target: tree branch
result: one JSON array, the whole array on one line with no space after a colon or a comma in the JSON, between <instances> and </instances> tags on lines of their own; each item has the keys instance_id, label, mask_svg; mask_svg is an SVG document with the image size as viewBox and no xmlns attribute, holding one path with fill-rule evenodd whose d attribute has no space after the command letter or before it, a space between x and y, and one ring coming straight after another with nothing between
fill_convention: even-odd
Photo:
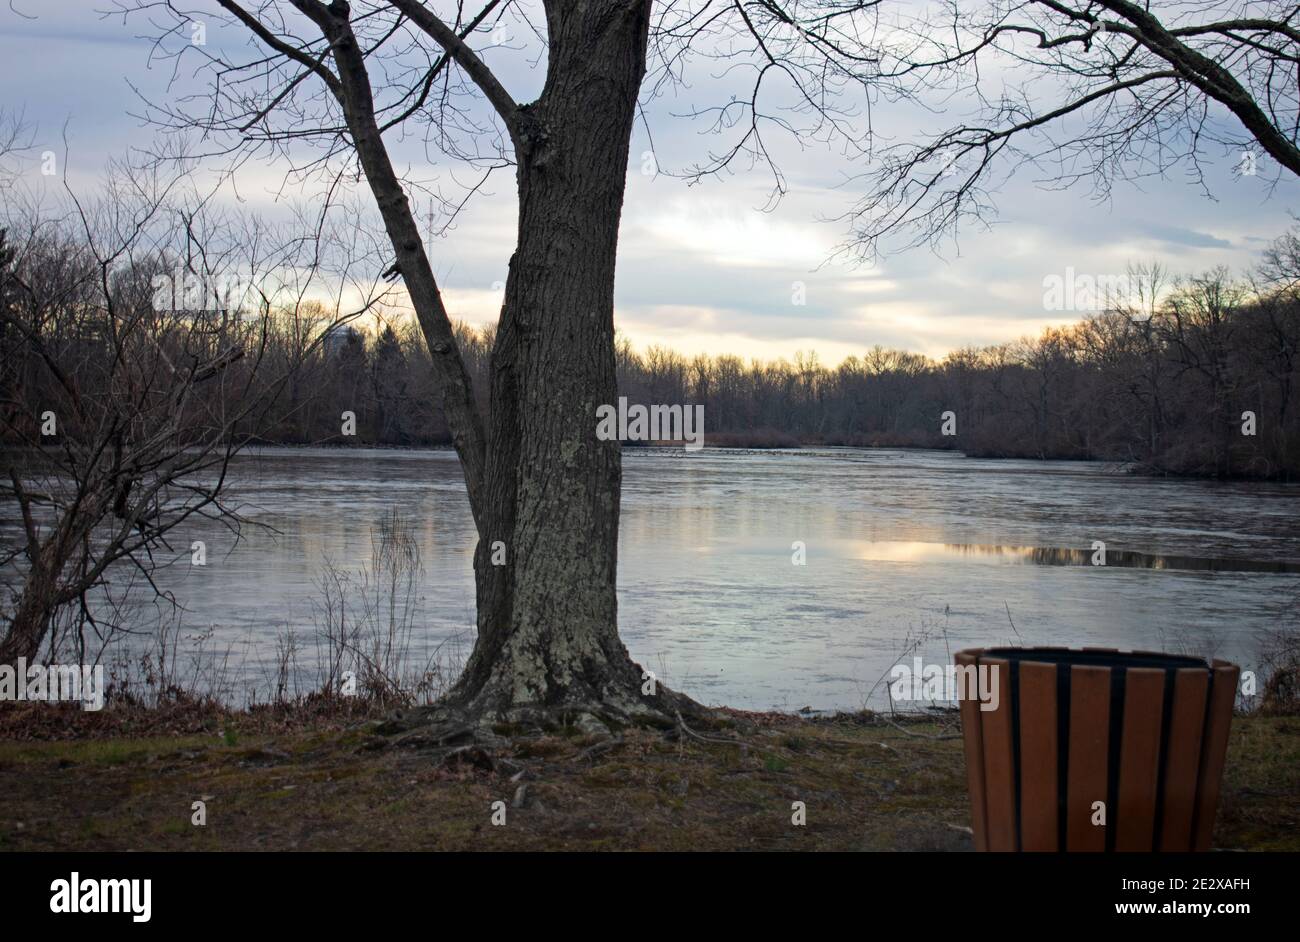
<instances>
[{"instance_id":1,"label":"tree branch","mask_svg":"<svg viewBox=\"0 0 1300 942\"><path fill-rule=\"evenodd\" d=\"M337 78L325 68L321 61L310 56L300 49L282 40L276 36L261 22L232 0L218 0L219 5L226 9L267 45L276 51L302 65L320 77L337 97L340 93L340 86Z\"/></svg>"},{"instance_id":2,"label":"tree branch","mask_svg":"<svg viewBox=\"0 0 1300 942\"><path fill-rule=\"evenodd\" d=\"M1259 106L1252 96L1224 66L1180 41L1151 13L1128 0L1095 0L1098 4L1130 22L1134 29L1126 31L1148 49L1174 67L1182 78L1231 111L1267 152L1293 173L1300 175L1300 149L1279 130Z\"/></svg>"},{"instance_id":3,"label":"tree branch","mask_svg":"<svg viewBox=\"0 0 1300 942\"><path fill-rule=\"evenodd\" d=\"M501 84L494 74L457 32L449 27L419 0L390 0L391 4L437 42L466 73L485 95L503 121L512 140L517 144L518 120L518 104Z\"/></svg>"}]
</instances>

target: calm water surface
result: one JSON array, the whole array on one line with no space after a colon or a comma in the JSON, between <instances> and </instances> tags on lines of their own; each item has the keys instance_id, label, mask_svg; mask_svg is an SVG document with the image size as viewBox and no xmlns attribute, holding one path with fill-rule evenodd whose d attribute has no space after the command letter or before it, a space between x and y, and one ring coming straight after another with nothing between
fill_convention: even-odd
<instances>
[{"instance_id":1,"label":"calm water surface","mask_svg":"<svg viewBox=\"0 0 1300 942\"><path fill-rule=\"evenodd\" d=\"M1132 478L1096 463L977 460L945 452L839 449L757 452L626 450L619 581L620 633L635 659L698 700L747 708L854 708L884 702L884 685L872 690L912 636L929 636L920 653L939 661L961 647L1010 643L1088 645L1189 650L1256 664L1259 637L1294 619L1300 591L1300 486ZM220 528L187 530L182 539L207 541L208 565L190 568L188 553L161 577L185 607L185 632L211 631L255 684L275 658L275 633L289 626L311 634L322 564L356 569L370 560L372 528L393 507L413 518L424 564L417 645L425 649L445 642L467 653L473 637L472 528L458 463L450 451L276 448L250 452L239 460L237 497L246 516L278 531L247 528L237 546ZM1090 564L1097 540L1106 544L1107 566ZM796 540L806 546L806 565L791 563Z\"/></svg>"}]
</instances>

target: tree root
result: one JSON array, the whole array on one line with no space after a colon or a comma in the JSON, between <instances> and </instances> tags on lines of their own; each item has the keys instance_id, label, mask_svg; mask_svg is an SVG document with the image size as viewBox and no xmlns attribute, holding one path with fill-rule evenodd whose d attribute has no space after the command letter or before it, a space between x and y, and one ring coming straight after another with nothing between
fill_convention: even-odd
<instances>
[{"instance_id":1,"label":"tree root","mask_svg":"<svg viewBox=\"0 0 1300 942\"><path fill-rule=\"evenodd\" d=\"M602 739L583 754L595 756L618 740L624 730L637 728L656 729L671 734L685 728L683 714L708 724L716 714L689 698L661 687L656 699L631 698L622 706L605 703L578 702L498 706L479 698L466 704L444 701L432 705L399 710L383 720L366 723L361 730L385 739L388 746L441 752L447 762L473 748L498 751L515 739L567 733Z\"/></svg>"}]
</instances>

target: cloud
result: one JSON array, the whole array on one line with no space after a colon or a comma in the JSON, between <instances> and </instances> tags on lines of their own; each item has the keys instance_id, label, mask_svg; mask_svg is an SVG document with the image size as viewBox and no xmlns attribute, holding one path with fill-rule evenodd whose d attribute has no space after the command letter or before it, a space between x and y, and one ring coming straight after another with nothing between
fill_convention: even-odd
<instances>
[{"instance_id":1,"label":"cloud","mask_svg":"<svg viewBox=\"0 0 1300 942\"><path fill-rule=\"evenodd\" d=\"M1176 226L1148 222L1140 226L1139 231L1157 242L1177 246L1188 246L1200 248L1213 247L1229 248L1232 244L1230 240L1217 237L1210 234Z\"/></svg>"},{"instance_id":2,"label":"cloud","mask_svg":"<svg viewBox=\"0 0 1300 942\"><path fill-rule=\"evenodd\" d=\"M853 267L834 255L848 231L843 218L863 195L856 179L864 165L811 139L774 134L769 140L789 190L772 212L764 212L773 182L763 167L741 167L690 187L670 171L703 160L723 143L680 116L718 91L690 85L646 106L661 174L646 177L640 167L651 142L639 123L632 144L616 283L616 322L637 344L664 343L683 351L775 357L815 348L828 363L880 343L938 356L956 347L1010 340L1077 317L1043 310L1043 279L1070 270L1097 275L1122 274L1130 262L1160 262L1175 272L1192 273L1223 263L1240 272L1257 262L1261 248L1293 224L1287 212L1300 210L1300 181L1240 177L1231 158L1206 162L1206 180L1220 200L1213 201L1180 178L1145 180L1141 189L1117 183L1111 201L1097 202L1085 188L1045 190L1028 174L1015 174L995 196L999 213L991 229L966 228L937 255L924 249L888 256L873 267ZM172 64L150 60L143 22L99 18L92 10L27 5L42 18L34 23L10 15L0 27L0 56L5 56L6 96L10 107L24 105L47 143L57 140L67 119L77 180L84 184L107 156L149 143L152 132L127 113L140 107L131 84L164 101ZM480 324L496 318L517 224L512 172L506 169L472 200L447 237L428 240L430 256L452 314ZM389 135L398 167L427 182L454 188L459 177L417 138ZM521 39L517 48L494 48L489 56L519 101L536 92L538 73ZM251 205L274 211L285 168L279 164L254 166L241 179L241 194ZM917 113L897 103L872 114L885 138L904 139L922 130ZM248 41L212 25L208 42ZM172 94L194 89L187 72ZM418 212L428 200L415 196Z\"/></svg>"}]
</instances>

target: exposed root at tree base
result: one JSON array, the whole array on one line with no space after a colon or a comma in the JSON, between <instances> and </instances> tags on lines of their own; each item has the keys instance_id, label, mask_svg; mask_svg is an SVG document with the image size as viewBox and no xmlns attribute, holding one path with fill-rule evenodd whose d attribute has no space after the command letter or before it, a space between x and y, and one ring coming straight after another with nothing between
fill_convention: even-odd
<instances>
[{"instance_id":1,"label":"exposed root at tree base","mask_svg":"<svg viewBox=\"0 0 1300 942\"><path fill-rule=\"evenodd\" d=\"M670 737L696 735L686 720L705 728L736 724L741 714L729 710L725 719L723 713L705 707L687 697L661 686L654 699L625 699L621 705L577 701L558 704L528 704L503 706L481 699L462 704L448 700L434 705L398 710L383 720L368 722L363 729L388 739L393 746L444 751L448 756L470 748L494 749L521 738L569 733L591 737L611 739L630 729L658 730Z\"/></svg>"}]
</instances>

